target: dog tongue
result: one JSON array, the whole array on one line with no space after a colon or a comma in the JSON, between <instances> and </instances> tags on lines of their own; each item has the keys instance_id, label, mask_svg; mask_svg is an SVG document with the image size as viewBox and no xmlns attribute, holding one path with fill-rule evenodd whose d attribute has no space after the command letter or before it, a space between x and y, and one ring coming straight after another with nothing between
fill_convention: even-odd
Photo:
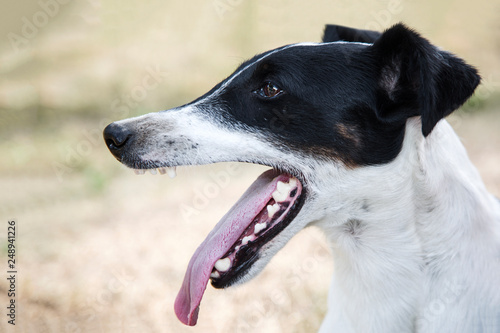
<instances>
[{"instance_id":1,"label":"dog tongue","mask_svg":"<svg viewBox=\"0 0 500 333\"><path fill-rule=\"evenodd\" d=\"M275 170L268 170L258 177L237 202L225 215L209 234L200 246L196 250L189 263L181 289L176 298L174 307L176 315L181 322L187 325L194 326L198 319L199 306L215 263L218 260L227 253L261 210L263 210L270 199L272 194L276 189L278 181L288 182L289 175L278 175Z\"/></svg>"}]
</instances>

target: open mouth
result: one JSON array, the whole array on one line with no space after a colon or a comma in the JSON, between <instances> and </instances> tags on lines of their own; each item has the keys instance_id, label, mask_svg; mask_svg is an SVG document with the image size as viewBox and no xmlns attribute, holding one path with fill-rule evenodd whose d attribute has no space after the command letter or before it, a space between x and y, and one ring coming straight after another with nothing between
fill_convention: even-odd
<instances>
[{"instance_id":1,"label":"open mouth","mask_svg":"<svg viewBox=\"0 0 500 333\"><path fill-rule=\"evenodd\" d=\"M224 255L220 259L215 262L214 267L210 275L212 285L216 288L224 288L229 286L238 280L251 266L258 258L260 249L286 227L296 215L300 209L301 203L302 187L300 182L294 177L284 174L274 178L276 181L276 190L272 193L265 206L252 220L238 239Z\"/></svg>"},{"instance_id":2,"label":"open mouth","mask_svg":"<svg viewBox=\"0 0 500 333\"><path fill-rule=\"evenodd\" d=\"M254 263L259 259L261 252L271 240L286 228L300 211L305 200L306 192L301 181L295 176L272 168L260 175L241 197L218 223L195 252L189 263L181 289L176 299L174 308L178 319L186 325L194 326L197 321L200 304L209 279L213 287L219 288L229 287L245 276ZM172 173L172 169L161 169L159 173Z\"/></svg>"}]
</instances>

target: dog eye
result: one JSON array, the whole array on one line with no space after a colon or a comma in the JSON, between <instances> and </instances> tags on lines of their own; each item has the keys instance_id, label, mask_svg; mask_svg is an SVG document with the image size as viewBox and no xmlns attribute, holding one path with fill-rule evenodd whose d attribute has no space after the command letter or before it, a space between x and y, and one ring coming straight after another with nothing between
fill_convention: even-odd
<instances>
[{"instance_id":1,"label":"dog eye","mask_svg":"<svg viewBox=\"0 0 500 333\"><path fill-rule=\"evenodd\" d=\"M265 98L273 98L283 93L283 90L282 90L277 86L271 82L266 82L262 87L255 91L254 92Z\"/></svg>"}]
</instances>

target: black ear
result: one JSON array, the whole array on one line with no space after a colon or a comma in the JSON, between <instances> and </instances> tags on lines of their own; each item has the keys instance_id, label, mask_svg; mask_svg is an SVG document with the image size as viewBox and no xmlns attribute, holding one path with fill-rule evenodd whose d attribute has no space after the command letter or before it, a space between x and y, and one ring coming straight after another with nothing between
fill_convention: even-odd
<instances>
[{"instance_id":1,"label":"black ear","mask_svg":"<svg viewBox=\"0 0 500 333\"><path fill-rule=\"evenodd\" d=\"M473 93L480 81L480 77L476 69L450 53L438 49L414 31L401 24L397 24L384 32L371 48L378 65L378 81L379 87L377 111L377 116L382 120L388 122L404 122L411 116L421 116L422 122L422 132L424 136L428 136L438 121L448 115L462 105Z\"/></svg>"},{"instance_id":2,"label":"black ear","mask_svg":"<svg viewBox=\"0 0 500 333\"><path fill-rule=\"evenodd\" d=\"M324 34L322 40L324 42L346 41L349 42L357 42L372 43L382 34L379 32L368 30L355 29L343 26L337 25L326 25L324 30Z\"/></svg>"}]
</instances>

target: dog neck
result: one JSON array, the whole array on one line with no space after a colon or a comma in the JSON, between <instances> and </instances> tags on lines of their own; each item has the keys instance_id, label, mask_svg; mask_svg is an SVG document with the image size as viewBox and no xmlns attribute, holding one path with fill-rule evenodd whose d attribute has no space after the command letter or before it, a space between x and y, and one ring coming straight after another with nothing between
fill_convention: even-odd
<instances>
[{"instance_id":1,"label":"dog neck","mask_svg":"<svg viewBox=\"0 0 500 333\"><path fill-rule=\"evenodd\" d=\"M335 221L326 219L320 223L332 244L335 269L329 297L329 310L322 327L322 331L330 331L333 327L342 332L412 332L424 324L416 322L415 316L422 311L425 303L439 297L450 285L460 291L470 277L460 272L468 265L481 265L470 257L484 256L486 250L477 248L478 243L493 249L491 244L496 236L490 226L495 219L500 220L499 210L491 210L497 205L493 197L488 194L477 171L469 160L464 148L448 123L442 120L425 140L420 131L420 121L415 118L408 121L402 151L395 160L386 165L346 170L344 175L336 179L336 188L342 188L337 195L339 204L334 204L328 216L335 216ZM364 319L356 321L361 312ZM478 271L470 268L470 275Z\"/></svg>"},{"instance_id":2,"label":"dog neck","mask_svg":"<svg viewBox=\"0 0 500 333\"><path fill-rule=\"evenodd\" d=\"M417 146L419 161L419 168L414 169L414 201L417 214L415 220L416 228L423 251L424 263L429 271L436 275L445 274L450 270L458 269L469 272L469 268L462 265L478 260L471 258L487 255L496 247L489 243L499 236L495 232L494 223L500 220L500 214L497 200L487 190L477 170L470 161L464 148L459 139L447 122L442 121L433 133L425 140L420 140Z\"/></svg>"}]
</instances>

